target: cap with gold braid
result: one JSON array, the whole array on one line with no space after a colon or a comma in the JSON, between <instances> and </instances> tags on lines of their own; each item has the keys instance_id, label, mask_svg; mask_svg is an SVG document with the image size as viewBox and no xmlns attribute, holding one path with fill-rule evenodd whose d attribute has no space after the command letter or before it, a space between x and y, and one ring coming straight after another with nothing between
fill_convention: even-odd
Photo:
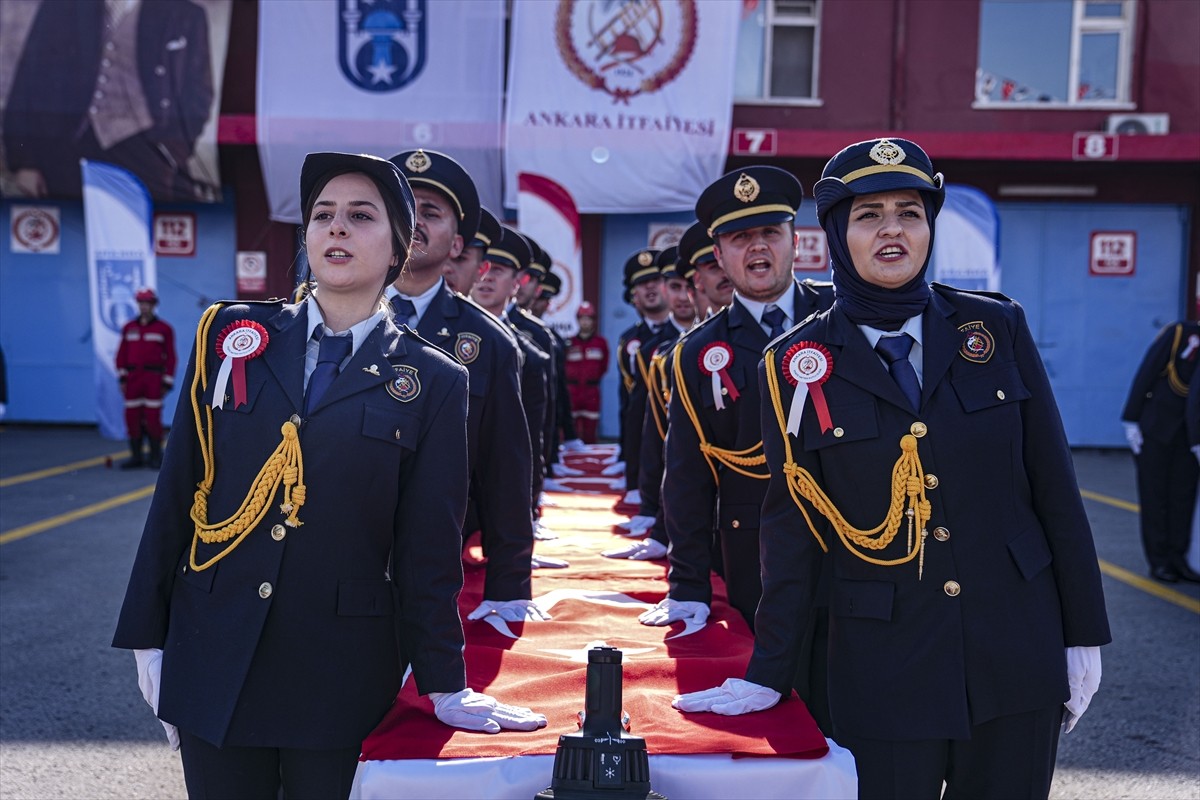
<instances>
[{"instance_id":1,"label":"cap with gold braid","mask_svg":"<svg viewBox=\"0 0 1200 800\"><path fill-rule=\"evenodd\" d=\"M636 251L626 259L623 271L623 285L628 289L639 283L649 280L661 278L661 274L656 262L660 250L645 247Z\"/></svg>"},{"instance_id":2,"label":"cap with gold braid","mask_svg":"<svg viewBox=\"0 0 1200 800\"><path fill-rule=\"evenodd\" d=\"M834 205L849 197L889 191L911 189L928 193L933 197L935 212L939 210L944 200L943 175L934 171L930 158L920 146L908 140L896 138L880 138L852 144L835 155L826 165L814 189L818 219L823 227L825 217Z\"/></svg>"},{"instance_id":3,"label":"cap with gold braid","mask_svg":"<svg viewBox=\"0 0 1200 800\"><path fill-rule=\"evenodd\" d=\"M428 188L436 190L448 199L458 219L458 232L467 243L475 236L480 224L480 203L476 187L471 177L459 163L449 156L436 151L420 149L398 153L389 159L407 179L412 188Z\"/></svg>"},{"instance_id":4,"label":"cap with gold braid","mask_svg":"<svg viewBox=\"0 0 1200 800\"><path fill-rule=\"evenodd\" d=\"M486 252L486 258L489 263L508 267L518 271L528 268L531 260L531 252L528 242L521 234L511 227L501 224L501 239L489 246Z\"/></svg>"},{"instance_id":5,"label":"cap with gold braid","mask_svg":"<svg viewBox=\"0 0 1200 800\"><path fill-rule=\"evenodd\" d=\"M656 258L656 262L663 278L674 277L682 277L677 268L678 248L675 244L662 250Z\"/></svg>"},{"instance_id":6,"label":"cap with gold braid","mask_svg":"<svg viewBox=\"0 0 1200 800\"><path fill-rule=\"evenodd\" d=\"M730 172L713 182L702 192L695 206L696 216L712 238L718 235L760 226L776 224L793 220L803 198L801 183L790 173L777 167L757 165Z\"/></svg>"},{"instance_id":7,"label":"cap with gold braid","mask_svg":"<svg viewBox=\"0 0 1200 800\"><path fill-rule=\"evenodd\" d=\"M502 234L501 223L487 208L481 207L479 225L473 239L466 242L466 246L482 248L486 251L492 244L500 241Z\"/></svg>"},{"instance_id":8,"label":"cap with gold braid","mask_svg":"<svg viewBox=\"0 0 1200 800\"><path fill-rule=\"evenodd\" d=\"M695 270L698 265L714 261L713 243L703 224L697 222L690 226L682 236L678 245L679 273L685 277L689 277Z\"/></svg>"}]
</instances>

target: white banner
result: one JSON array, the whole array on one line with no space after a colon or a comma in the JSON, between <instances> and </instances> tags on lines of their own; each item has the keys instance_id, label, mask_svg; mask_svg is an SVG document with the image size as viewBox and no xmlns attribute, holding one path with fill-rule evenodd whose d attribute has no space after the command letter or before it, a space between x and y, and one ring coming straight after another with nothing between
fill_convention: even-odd
<instances>
[{"instance_id":1,"label":"white banner","mask_svg":"<svg viewBox=\"0 0 1200 800\"><path fill-rule=\"evenodd\" d=\"M514 3L511 32L505 162L506 205L515 206L518 172L535 172L554 179L572 193L582 213L640 213L691 210L700 191L722 174L729 143L737 33L743 4L726 0L526 0Z\"/></svg>"},{"instance_id":2,"label":"white banner","mask_svg":"<svg viewBox=\"0 0 1200 800\"><path fill-rule=\"evenodd\" d=\"M123 400L114 366L123 325L139 314L134 296L139 287L156 285L156 264L151 234L152 205L147 190L140 180L127 170L105 163L83 160L81 164L87 249L97 418L101 435L109 439L126 440Z\"/></svg>"},{"instance_id":3,"label":"white banner","mask_svg":"<svg viewBox=\"0 0 1200 800\"><path fill-rule=\"evenodd\" d=\"M561 291L551 301L543 317L544 321L565 338L575 335L578 331L576 312L583 299L581 243L582 237L580 218L573 199L563 186L541 175L523 173L518 176L518 228L532 237L553 260L553 271L562 281Z\"/></svg>"},{"instance_id":4,"label":"white banner","mask_svg":"<svg viewBox=\"0 0 1200 800\"><path fill-rule=\"evenodd\" d=\"M930 279L962 289L1000 291L999 244L999 215L992 200L981 191L972 187L959 185L947 185L945 201L936 221L936 233L929 271Z\"/></svg>"},{"instance_id":5,"label":"white banner","mask_svg":"<svg viewBox=\"0 0 1200 800\"><path fill-rule=\"evenodd\" d=\"M447 153L459 161L475 180L483 203L499 212L504 0L271 0L259 4L257 140L272 219L288 222L300 221L298 190L300 168L307 152L324 151L368 153L386 158L406 149L422 147Z\"/></svg>"}]
</instances>

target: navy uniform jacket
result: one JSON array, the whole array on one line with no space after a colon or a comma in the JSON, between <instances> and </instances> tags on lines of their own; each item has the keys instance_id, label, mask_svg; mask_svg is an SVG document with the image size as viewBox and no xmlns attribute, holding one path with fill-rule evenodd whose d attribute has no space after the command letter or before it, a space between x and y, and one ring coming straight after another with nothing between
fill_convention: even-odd
<instances>
[{"instance_id":1,"label":"navy uniform jacket","mask_svg":"<svg viewBox=\"0 0 1200 800\"><path fill-rule=\"evenodd\" d=\"M509 309L509 319L515 328L527 334L537 347L547 355L549 359L537 361L543 366L546 398L546 408L543 416L542 443L542 473L544 478L545 466L549 461L548 453L553 437L556 415L557 375L554 338L547 325L531 313L515 305Z\"/></svg>"},{"instance_id":2,"label":"navy uniform jacket","mask_svg":"<svg viewBox=\"0 0 1200 800\"><path fill-rule=\"evenodd\" d=\"M668 324L661 337L656 337L639 350L638 357L645 366L651 384L646 386L645 410L642 425L638 486L641 502L638 513L643 516L661 517L661 485L663 474L663 446L668 425L664 387L664 370L669 381L670 357L674 347L683 333L672 324ZM660 530L660 534L665 542L665 532Z\"/></svg>"},{"instance_id":3,"label":"navy uniform jacket","mask_svg":"<svg viewBox=\"0 0 1200 800\"><path fill-rule=\"evenodd\" d=\"M772 343L773 359L761 367L764 446L771 475L761 519L763 597L756 620L756 643L746 679L786 693L795 674L804 626L814 602L822 551L784 483L784 440L765 381L767 368L779 376L784 353L802 340L826 346L832 358L832 375L822 387L833 427L822 433L809 395L798 435L788 435L796 464L808 471L852 526L868 531L884 520L902 436L913 433L932 510L920 579L918 558L892 567L864 562L809 508L828 549L832 573L829 603L829 700L835 731L876 740L967 739L971 726L1002 716L1051 707L1068 700L1064 647L1104 645L1110 638L1097 559L1064 432L1048 379L1019 305L1001 296L968 293L936 284L923 318L923 382L921 410L916 414L861 331L836 306ZM875 559L894 559L908 553L904 524L886 549L864 551ZM793 386L780 377L781 405L786 420Z\"/></svg>"},{"instance_id":4,"label":"navy uniform jacket","mask_svg":"<svg viewBox=\"0 0 1200 800\"><path fill-rule=\"evenodd\" d=\"M566 364L566 354L569 343L552 327L547 324L546 329L554 340L555 354L555 374L556 380L555 399L556 405L554 426L556 434L561 430L563 438L568 439L578 438L575 430L569 391L567 387ZM550 452L553 457L558 453L553 447Z\"/></svg>"},{"instance_id":5,"label":"navy uniform jacket","mask_svg":"<svg viewBox=\"0 0 1200 800\"><path fill-rule=\"evenodd\" d=\"M215 480L208 503L208 520L218 522L236 513L259 470L281 441L281 426L291 418L299 422L306 501L299 510L300 528L282 526L282 491L274 493L265 516L229 555L201 572L189 567L192 498L204 472L191 402L181 400L114 637L116 648L164 650L159 717L213 744L323 749L357 747L390 708L409 664L422 694L465 689L462 630L456 602L462 585L461 534L467 487L467 371L434 347L384 321L373 330L306 419L302 419L307 316L305 306L276 303L228 305L219 312L202 347L210 384L202 402L210 406L217 369L216 336L235 320L256 320L270 336L264 353L245 362L246 404L212 411ZM388 390L399 373L402 366L411 380L404 401ZM203 564L226 546L200 543L195 563ZM183 385L191 387L197 364L194 350Z\"/></svg>"},{"instance_id":6,"label":"navy uniform jacket","mask_svg":"<svg viewBox=\"0 0 1200 800\"><path fill-rule=\"evenodd\" d=\"M676 350L676 373L682 375L684 386L675 385L668 410L669 424L665 447L662 499L665 526L670 543L670 598L711 604L711 552L714 523L719 531L730 603L752 622L760 591L758 560L759 509L766 489L766 469L761 460L760 404L755 370L769 338L751 312L736 297L730 305L684 335ZM716 409L709 375L700 371L699 361L703 349L717 341L732 345L733 361L726 371L740 394L736 401L724 395L724 410ZM732 451L748 450L759 456L759 463L739 468L758 477L751 477L714 459L710 463L701 450L697 423L707 443ZM822 307L822 296L809 285L797 284L792 288L795 319L803 319ZM691 402L696 415L695 422L686 410L685 399Z\"/></svg>"},{"instance_id":7,"label":"navy uniform jacket","mask_svg":"<svg viewBox=\"0 0 1200 800\"><path fill-rule=\"evenodd\" d=\"M627 491L639 489L642 451L643 427L647 410L648 390L646 381L651 358L658 345L678 335L677 329L665 318L658 326L657 332L653 331L649 323L644 320L636 327L633 334L622 346L621 359L629 363L623 365L622 370L629 369L631 377L626 404L623 411L624 419L622 450L626 466L625 473Z\"/></svg>"},{"instance_id":8,"label":"navy uniform jacket","mask_svg":"<svg viewBox=\"0 0 1200 800\"><path fill-rule=\"evenodd\" d=\"M526 332L518 328L509 319L506 323L516 339L523 356L520 381L522 401L530 442L531 464L531 486L527 511L532 521L545 478L545 420L550 411L548 385L551 355L538 346Z\"/></svg>"},{"instance_id":9,"label":"navy uniform jacket","mask_svg":"<svg viewBox=\"0 0 1200 800\"><path fill-rule=\"evenodd\" d=\"M484 594L485 600L531 599L530 575L533 546L532 522L527 499L531 491L531 456L529 433L522 406L520 380L521 358L515 335L492 315L443 285L418 322L418 334L455 357L470 372L467 429L471 484L470 491L478 513L482 541L488 557Z\"/></svg>"},{"instance_id":10,"label":"navy uniform jacket","mask_svg":"<svg viewBox=\"0 0 1200 800\"><path fill-rule=\"evenodd\" d=\"M637 338L639 326L645 324L640 320L619 334L615 353L619 379L618 386L618 419L619 425L618 442L622 462L630 460L627 456L625 449L626 429L626 415L629 399L629 393L634 383L634 376L636 372L636 359L628 352L630 340Z\"/></svg>"},{"instance_id":11,"label":"navy uniform jacket","mask_svg":"<svg viewBox=\"0 0 1200 800\"><path fill-rule=\"evenodd\" d=\"M1138 423L1144 437L1167 443L1184 434L1184 409L1188 384L1200 360L1200 347L1188 345L1192 336L1200 338L1200 324L1193 322L1181 322L1164 327L1146 352L1134 378L1121 416L1122 420Z\"/></svg>"}]
</instances>

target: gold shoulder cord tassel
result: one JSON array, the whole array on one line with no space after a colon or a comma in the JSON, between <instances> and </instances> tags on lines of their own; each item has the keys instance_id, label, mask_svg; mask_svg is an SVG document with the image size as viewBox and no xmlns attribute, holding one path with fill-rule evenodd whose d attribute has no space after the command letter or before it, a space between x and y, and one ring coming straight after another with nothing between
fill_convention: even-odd
<instances>
[{"instance_id":1,"label":"gold shoulder cord tassel","mask_svg":"<svg viewBox=\"0 0 1200 800\"><path fill-rule=\"evenodd\" d=\"M699 449L704 456L712 472L715 481L719 484L719 477L714 461L718 461L730 469L747 477L764 480L769 479L769 474L765 469L761 472L751 471L750 467L765 467L766 462L761 440L747 449L735 451L721 448L707 441L689 394L683 376L681 366L683 341L675 345L673 356L673 370L675 377L675 389L699 439Z\"/></svg>"},{"instance_id":2,"label":"gold shoulder cord tassel","mask_svg":"<svg viewBox=\"0 0 1200 800\"><path fill-rule=\"evenodd\" d=\"M208 385L205 351L208 335L220 305L212 305L203 315L198 326L195 357L196 369L191 388L191 401L205 472L195 494L190 516L195 526L189 561L190 567L197 572L207 569L232 552L264 518L281 483L284 487L283 503L280 508L286 516L284 524L294 528L302 525L297 515L305 500L302 454L296 425L289 420L282 424L282 441L265 462L238 510L226 520L216 523L208 523L208 500L215 478L215 467L213 449L213 416L211 406L203 405L201 399ZM209 544L229 541L234 540L214 557L202 564L197 564L196 555L199 541Z\"/></svg>"},{"instance_id":3,"label":"gold shoulder cord tassel","mask_svg":"<svg viewBox=\"0 0 1200 800\"><path fill-rule=\"evenodd\" d=\"M644 366L640 351L637 357L638 367L647 389L647 402L660 438L665 438L666 432L666 410L661 389L661 374L663 358L658 355L653 356L648 366Z\"/></svg>"},{"instance_id":4,"label":"gold shoulder cord tassel","mask_svg":"<svg viewBox=\"0 0 1200 800\"><path fill-rule=\"evenodd\" d=\"M1188 385L1180 377L1175 365L1175 361L1181 341L1183 328L1182 324L1176 324L1174 339L1165 370L1169 386L1174 393L1181 397L1187 398L1189 392Z\"/></svg>"},{"instance_id":5,"label":"gold shoulder cord tassel","mask_svg":"<svg viewBox=\"0 0 1200 800\"><path fill-rule=\"evenodd\" d=\"M922 575L926 525L931 516L931 505L925 496L924 473L918 452L916 436L906 434L900 438L901 453L892 470L891 499L885 519L877 526L869 530L861 530L851 525L815 481L810 473L795 463L792 453L792 444L787 430L778 376L781 365L776 362L774 349L766 353L768 386L785 449L784 471L789 492L823 550L828 553L828 547L817 530L802 500L808 501L818 513L828 519L847 549L862 560L881 566L895 566L910 562L920 554L918 576ZM883 550L893 541L904 519L907 519L907 555L894 559L880 559L863 552Z\"/></svg>"}]
</instances>

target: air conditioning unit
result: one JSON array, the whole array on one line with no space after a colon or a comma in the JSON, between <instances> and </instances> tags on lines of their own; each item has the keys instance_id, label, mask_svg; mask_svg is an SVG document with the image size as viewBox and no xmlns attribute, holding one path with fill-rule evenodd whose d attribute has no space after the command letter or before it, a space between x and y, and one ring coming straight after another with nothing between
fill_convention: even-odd
<instances>
[{"instance_id":1,"label":"air conditioning unit","mask_svg":"<svg viewBox=\"0 0 1200 800\"><path fill-rule=\"evenodd\" d=\"M1163 113L1161 114L1110 114L1107 119L1107 132L1111 134L1128 135L1140 135L1145 134L1160 135L1169 133L1169 114Z\"/></svg>"}]
</instances>

